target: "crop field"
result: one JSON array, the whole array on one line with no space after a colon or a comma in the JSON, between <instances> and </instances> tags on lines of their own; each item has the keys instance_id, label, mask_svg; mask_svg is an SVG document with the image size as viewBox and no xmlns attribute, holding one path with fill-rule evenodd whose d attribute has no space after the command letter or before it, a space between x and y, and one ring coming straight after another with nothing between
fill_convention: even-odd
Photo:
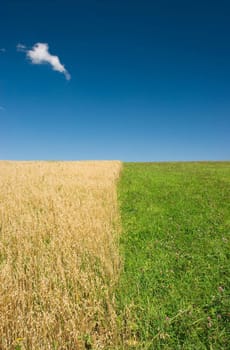
<instances>
[{"instance_id":1,"label":"crop field","mask_svg":"<svg viewBox=\"0 0 230 350\"><path fill-rule=\"evenodd\" d=\"M122 163L118 161L52 162L26 162L0 161L0 350L116 350L193 349L228 350L230 341L230 195L230 162L170 163Z\"/></svg>"},{"instance_id":2,"label":"crop field","mask_svg":"<svg viewBox=\"0 0 230 350\"><path fill-rule=\"evenodd\" d=\"M0 349L45 349L90 349L93 343L95 349L107 348L109 343L114 342L116 326L114 306L113 287L118 275L119 259L117 241L118 223L116 193L116 185L121 166L120 162L2 162L0 164L0 316Z\"/></svg>"}]
</instances>

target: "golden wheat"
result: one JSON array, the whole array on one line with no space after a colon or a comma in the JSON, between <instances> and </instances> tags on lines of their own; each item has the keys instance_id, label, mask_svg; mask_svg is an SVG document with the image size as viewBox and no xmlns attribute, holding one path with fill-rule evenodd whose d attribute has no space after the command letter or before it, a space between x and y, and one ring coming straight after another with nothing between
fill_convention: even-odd
<instances>
[{"instance_id":1,"label":"golden wheat","mask_svg":"<svg viewBox=\"0 0 230 350\"><path fill-rule=\"evenodd\" d=\"M1 161L0 166L0 349L26 349L30 350L67 349L108 349L111 343L114 343L116 336L116 321L113 298L113 287L117 277L119 268L119 259L117 245L118 219L116 197L116 184L121 166L120 162L99 161L91 162L11 162Z\"/></svg>"}]
</instances>

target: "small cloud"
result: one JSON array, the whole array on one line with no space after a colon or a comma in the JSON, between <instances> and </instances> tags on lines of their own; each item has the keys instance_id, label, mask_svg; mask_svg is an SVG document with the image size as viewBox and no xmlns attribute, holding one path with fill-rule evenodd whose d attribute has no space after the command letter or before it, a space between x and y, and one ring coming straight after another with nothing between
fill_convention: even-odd
<instances>
[{"instance_id":1,"label":"small cloud","mask_svg":"<svg viewBox=\"0 0 230 350\"><path fill-rule=\"evenodd\" d=\"M26 46L20 43L18 43L16 47L18 52L26 52Z\"/></svg>"},{"instance_id":2,"label":"small cloud","mask_svg":"<svg viewBox=\"0 0 230 350\"><path fill-rule=\"evenodd\" d=\"M4 48L0 48L0 52L2 53L6 52L6 49Z\"/></svg>"},{"instance_id":3,"label":"small cloud","mask_svg":"<svg viewBox=\"0 0 230 350\"><path fill-rule=\"evenodd\" d=\"M0 111L5 111L5 108L2 106L0 106Z\"/></svg>"},{"instance_id":4,"label":"small cloud","mask_svg":"<svg viewBox=\"0 0 230 350\"><path fill-rule=\"evenodd\" d=\"M45 64L47 63L51 65L52 69L61 73L63 73L66 79L69 80L72 78L64 66L60 61L58 56L52 55L49 51L49 47L47 43L36 43L31 50L26 50L26 48L24 45L20 44L17 45L17 50L20 51L26 51L26 54L33 64Z\"/></svg>"}]
</instances>

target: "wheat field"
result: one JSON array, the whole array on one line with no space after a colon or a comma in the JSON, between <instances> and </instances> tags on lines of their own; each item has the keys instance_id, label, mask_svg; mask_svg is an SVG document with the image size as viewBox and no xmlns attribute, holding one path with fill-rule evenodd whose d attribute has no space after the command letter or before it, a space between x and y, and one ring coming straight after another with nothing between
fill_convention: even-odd
<instances>
[{"instance_id":1,"label":"wheat field","mask_svg":"<svg viewBox=\"0 0 230 350\"><path fill-rule=\"evenodd\" d=\"M113 289L119 274L119 259L117 239L119 228L119 219L116 194L116 184L121 168L121 163L116 161L54 162L28 162L0 161L0 349L35 350L44 349L109 349L111 344L115 344L117 336Z\"/></svg>"}]
</instances>

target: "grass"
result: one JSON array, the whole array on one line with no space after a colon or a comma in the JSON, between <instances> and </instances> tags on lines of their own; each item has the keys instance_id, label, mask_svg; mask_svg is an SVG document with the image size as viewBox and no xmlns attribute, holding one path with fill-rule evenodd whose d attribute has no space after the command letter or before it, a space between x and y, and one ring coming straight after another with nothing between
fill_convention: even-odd
<instances>
[{"instance_id":1,"label":"grass","mask_svg":"<svg viewBox=\"0 0 230 350\"><path fill-rule=\"evenodd\" d=\"M0 350L40 350L107 349L116 342L117 337L113 290L118 278L119 258L117 242L118 220L116 185L121 166L121 162L9 162L1 161L0 166Z\"/></svg>"},{"instance_id":2,"label":"grass","mask_svg":"<svg viewBox=\"0 0 230 350\"><path fill-rule=\"evenodd\" d=\"M0 166L0 349L7 350L102 350L199 349L221 350L229 348L230 336L229 330L230 306L229 286L230 282L230 202L230 163L125 163L118 186L119 206L117 200L117 182L120 175L121 162L11 162L1 161ZM118 237L121 232L120 222L122 226L119 257Z\"/></svg>"},{"instance_id":3,"label":"grass","mask_svg":"<svg viewBox=\"0 0 230 350\"><path fill-rule=\"evenodd\" d=\"M218 350L229 349L230 337L229 329L230 305L229 289L230 285L230 202L230 162L214 163L125 163L119 185L119 198L123 231L120 240L120 246L124 264L117 293L117 303L121 333L123 338L121 349L203 349Z\"/></svg>"}]
</instances>

